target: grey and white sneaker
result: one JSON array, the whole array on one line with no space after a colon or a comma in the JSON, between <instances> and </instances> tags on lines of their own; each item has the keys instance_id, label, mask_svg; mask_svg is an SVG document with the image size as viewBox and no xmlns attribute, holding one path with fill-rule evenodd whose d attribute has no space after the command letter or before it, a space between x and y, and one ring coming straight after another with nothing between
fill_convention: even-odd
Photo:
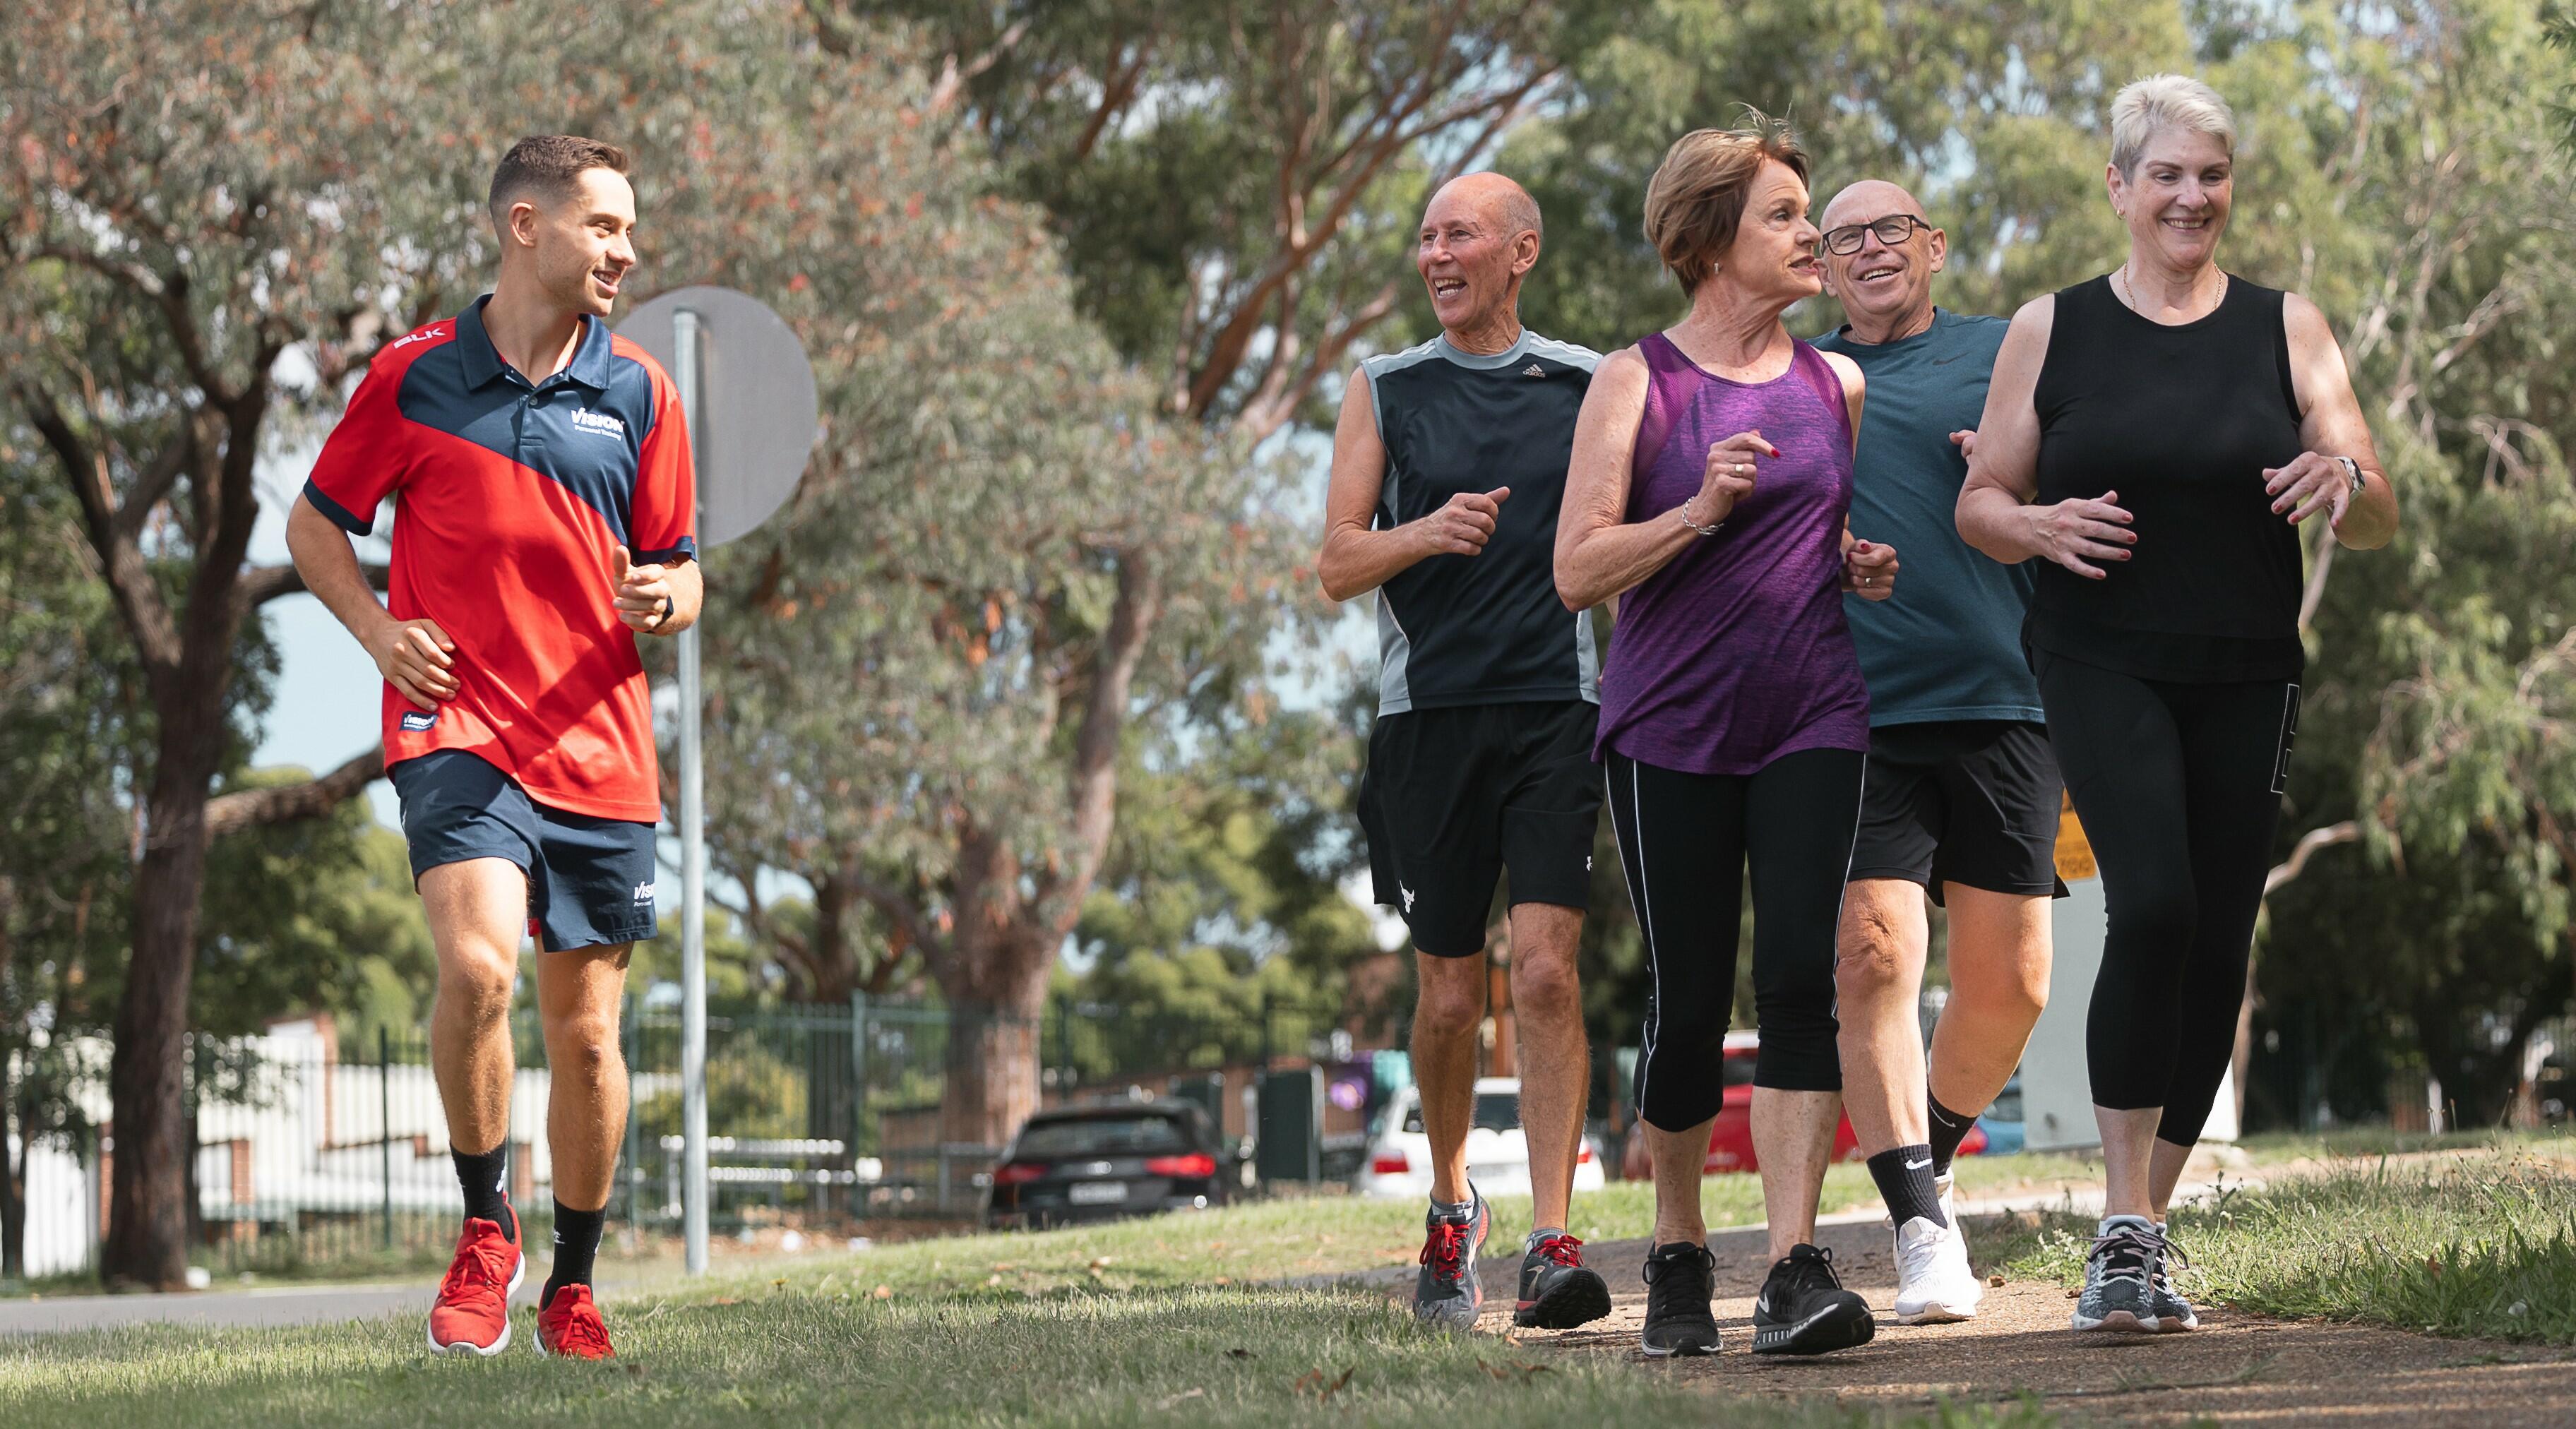
<instances>
[{"instance_id":1,"label":"grey and white sneaker","mask_svg":"<svg viewBox=\"0 0 2576 1429\"><path fill-rule=\"evenodd\" d=\"M2072 1328L2078 1331L2102 1330L2135 1333L2156 1333L2162 1328L2153 1296L2153 1281L2168 1245L2151 1220L2139 1216L2117 1215L2101 1220L2086 1267L2085 1283L2071 1318Z\"/></svg>"},{"instance_id":2,"label":"grey and white sneaker","mask_svg":"<svg viewBox=\"0 0 2576 1429\"><path fill-rule=\"evenodd\" d=\"M1473 1330L1481 1314L1483 1295L1477 1273L1477 1259L1490 1231L1491 1213L1487 1203L1471 1184L1468 1211L1463 1217L1443 1216L1436 1206L1426 1216L1426 1243L1420 1255L1414 1314L1424 1324L1463 1332Z\"/></svg>"},{"instance_id":3,"label":"grey and white sneaker","mask_svg":"<svg viewBox=\"0 0 2576 1429\"><path fill-rule=\"evenodd\" d=\"M2185 1332L2199 1328L2199 1321L2193 1304L2175 1288L2172 1272L2175 1266L2188 1267L2190 1262L2180 1249L2168 1238L2149 1280L2151 1306L2154 1310L2159 1334Z\"/></svg>"}]
</instances>

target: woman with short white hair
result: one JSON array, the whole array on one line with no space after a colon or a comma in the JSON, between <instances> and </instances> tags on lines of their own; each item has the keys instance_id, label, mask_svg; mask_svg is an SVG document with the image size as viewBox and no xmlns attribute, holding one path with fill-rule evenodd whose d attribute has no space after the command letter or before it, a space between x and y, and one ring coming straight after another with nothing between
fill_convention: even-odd
<instances>
[{"instance_id":1,"label":"woman with short white hair","mask_svg":"<svg viewBox=\"0 0 2576 1429\"><path fill-rule=\"evenodd\" d=\"M2398 513L2332 330L2309 300L2232 277L2216 261L2232 205L2237 129L2227 104L2201 81L2165 73L2130 83L2114 98L2107 195L2130 233L2128 258L2116 271L2030 302L2016 314L1999 354L1956 520L1967 542L2008 564L2043 557L2024 634L2056 755L2103 874L2110 926L2087 1023L2088 1069L2106 1161L2106 1209L2072 1323L2077 1330L2172 1331L2197 1327L2197 1315L2165 1273L2174 1253L2162 1220L2227 1069L2300 704L2302 523L2322 515L2343 546L2376 549L2395 535Z\"/></svg>"}]
</instances>

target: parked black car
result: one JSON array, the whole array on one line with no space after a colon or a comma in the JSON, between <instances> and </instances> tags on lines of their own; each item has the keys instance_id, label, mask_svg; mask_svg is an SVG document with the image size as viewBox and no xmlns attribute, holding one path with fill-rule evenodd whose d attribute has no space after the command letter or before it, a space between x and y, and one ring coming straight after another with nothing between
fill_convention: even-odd
<instances>
[{"instance_id":1,"label":"parked black car","mask_svg":"<svg viewBox=\"0 0 2576 1429\"><path fill-rule=\"evenodd\" d=\"M993 1174L986 1219L995 1226L1041 1226L1218 1206L1225 1202L1231 1165L1203 1109L1181 1101L1156 1101L1061 1108L1037 1113L1023 1126Z\"/></svg>"}]
</instances>

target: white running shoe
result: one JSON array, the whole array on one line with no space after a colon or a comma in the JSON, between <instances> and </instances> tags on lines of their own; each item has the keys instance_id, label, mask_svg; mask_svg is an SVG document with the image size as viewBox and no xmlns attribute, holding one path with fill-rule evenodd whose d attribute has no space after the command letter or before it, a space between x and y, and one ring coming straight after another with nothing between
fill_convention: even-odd
<instances>
[{"instance_id":1,"label":"white running shoe","mask_svg":"<svg viewBox=\"0 0 2576 1429\"><path fill-rule=\"evenodd\" d=\"M1984 1289L1969 1267L1964 1237L1954 1216L1947 1227L1917 1216L1896 1229L1895 1256L1899 1273L1899 1287L1894 1308L1899 1323L1910 1325L1959 1322L1974 1318Z\"/></svg>"}]
</instances>

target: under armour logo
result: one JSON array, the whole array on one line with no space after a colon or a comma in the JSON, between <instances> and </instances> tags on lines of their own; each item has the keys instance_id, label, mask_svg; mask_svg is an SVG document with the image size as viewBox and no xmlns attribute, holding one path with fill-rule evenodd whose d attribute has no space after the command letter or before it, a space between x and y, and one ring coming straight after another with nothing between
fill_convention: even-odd
<instances>
[{"instance_id":1,"label":"under armour logo","mask_svg":"<svg viewBox=\"0 0 2576 1429\"><path fill-rule=\"evenodd\" d=\"M1522 371L1522 375L1529 377L1544 378L1547 374L1544 368L1538 363L1534 361Z\"/></svg>"}]
</instances>

